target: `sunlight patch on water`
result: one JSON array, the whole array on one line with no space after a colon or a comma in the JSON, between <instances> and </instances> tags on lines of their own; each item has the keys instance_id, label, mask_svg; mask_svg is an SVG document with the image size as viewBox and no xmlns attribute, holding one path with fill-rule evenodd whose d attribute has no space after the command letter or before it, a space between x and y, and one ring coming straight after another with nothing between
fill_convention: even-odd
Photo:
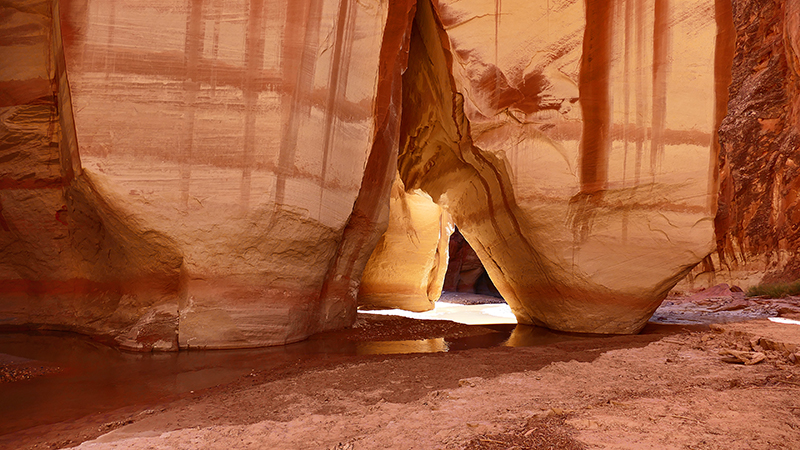
<instances>
[{"instance_id":1,"label":"sunlight patch on water","mask_svg":"<svg viewBox=\"0 0 800 450\"><path fill-rule=\"evenodd\" d=\"M436 353L449 351L449 344L444 338L434 338L433 339L411 340L387 341L381 341L359 342L356 347L356 354L361 355L379 355L400 354L423 353Z\"/></svg>"}]
</instances>

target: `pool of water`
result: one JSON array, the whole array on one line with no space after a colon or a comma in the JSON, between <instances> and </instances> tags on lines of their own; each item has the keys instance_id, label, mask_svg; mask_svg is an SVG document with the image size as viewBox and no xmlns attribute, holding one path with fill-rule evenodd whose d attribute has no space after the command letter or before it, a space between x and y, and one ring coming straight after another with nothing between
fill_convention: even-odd
<instances>
[{"instance_id":1,"label":"pool of water","mask_svg":"<svg viewBox=\"0 0 800 450\"><path fill-rule=\"evenodd\" d=\"M156 404L195 391L231 382L254 371L262 372L324 355L380 355L455 351L498 346L535 346L582 339L597 339L597 336L560 333L537 327L497 324L480 326L479 332L456 338L360 341L347 339L347 330L313 337L305 342L276 347L232 350L195 350L165 353L135 353L122 351L74 334L64 333L14 333L0 334L0 366L26 365L30 367L47 369L43 375L20 381L0 383L0 436L40 425L55 423L133 405Z\"/></svg>"},{"instance_id":2,"label":"pool of water","mask_svg":"<svg viewBox=\"0 0 800 450\"><path fill-rule=\"evenodd\" d=\"M57 333L35 334L15 333L0 335L0 359L8 361L14 356L20 365L50 367L50 373L22 381L0 383L0 435L42 424L52 423L133 404L146 403L231 381L251 371L285 359L285 348L262 349L258 351L246 350L161 353L133 353L120 351L79 336Z\"/></svg>"}]
</instances>

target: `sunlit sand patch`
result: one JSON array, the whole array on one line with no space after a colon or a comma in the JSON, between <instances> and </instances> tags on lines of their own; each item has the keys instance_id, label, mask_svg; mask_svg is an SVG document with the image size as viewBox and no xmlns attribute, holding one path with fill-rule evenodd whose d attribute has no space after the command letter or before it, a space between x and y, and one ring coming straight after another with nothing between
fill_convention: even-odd
<instances>
[{"instance_id":1,"label":"sunlit sand patch","mask_svg":"<svg viewBox=\"0 0 800 450\"><path fill-rule=\"evenodd\" d=\"M440 301L435 304L434 309L426 312L411 312L398 309L376 310L361 310L358 312L363 313L400 316L414 319L429 320L447 320L459 323L470 325L511 324L517 324L516 319L509 306L504 304L465 305Z\"/></svg>"}]
</instances>

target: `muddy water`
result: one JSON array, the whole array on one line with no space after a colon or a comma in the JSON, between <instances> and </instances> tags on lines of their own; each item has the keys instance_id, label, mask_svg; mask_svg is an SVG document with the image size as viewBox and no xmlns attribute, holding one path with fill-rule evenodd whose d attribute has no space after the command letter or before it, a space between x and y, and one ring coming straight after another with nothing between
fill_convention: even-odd
<instances>
[{"instance_id":1,"label":"muddy water","mask_svg":"<svg viewBox=\"0 0 800 450\"><path fill-rule=\"evenodd\" d=\"M145 405L159 403L199 390L232 382L252 372L277 370L300 362L334 356L346 361L352 356L354 360L360 355L380 355L455 351L498 346L536 346L598 337L560 333L534 327L506 325L473 326L459 325L458 332L444 333L446 337L387 340L392 334L373 333L353 338L357 330L348 330L320 335L302 343L270 348L215 351L196 350L173 353L131 353L118 350L76 335L61 333L31 333L0 334L0 368L26 367L40 370L43 375L17 381L0 383L0 436L36 426L70 420L131 405ZM406 327L406 323L376 322L387 328ZM663 333L659 325L649 325L655 333ZM399 319L379 319L395 321Z\"/></svg>"},{"instance_id":2,"label":"muddy water","mask_svg":"<svg viewBox=\"0 0 800 450\"><path fill-rule=\"evenodd\" d=\"M26 380L0 383L0 435L42 424L52 423L133 404L146 403L231 381L256 368L262 368L285 358L286 349L276 349L162 353L142 354L123 352L78 336L63 334L0 334L0 353L30 360L24 365L36 369L42 367L51 369L50 373Z\"/></svg>"}]
</instances>

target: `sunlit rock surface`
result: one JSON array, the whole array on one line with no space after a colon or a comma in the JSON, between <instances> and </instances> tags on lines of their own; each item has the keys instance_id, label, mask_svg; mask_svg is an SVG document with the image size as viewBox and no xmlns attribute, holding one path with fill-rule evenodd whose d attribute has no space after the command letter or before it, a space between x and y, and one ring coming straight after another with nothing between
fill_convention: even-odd
<instances>
[{"instance_id":1,"label":"sunlit rock surface","mask_svg":"<svg viewBox=\"0 0 800 450\"><path fill-rule=\"evenodd\" d=\"M388 227L371 256L362 277L358 299L359 305L366 307L397 308L413 311L426 311L432 309L436 300L440 297L447 269L449 240L453 227L448 214L424 193L406 192L402 183L398 178L393 186L390 203L390 215Z\"/></svg>"},{"instance_id":2,"label":"sunlit rock surface","mask_svg":"<svg viewBox=\"0 0 800 450\"><path fill-rule=\"evenodd\" d=\"M396 171L400 77L413 2L299 1L75 1L16 2L3 8L2 70L2 176L0 238L3 246L1 310L4 324L54 327L107 336L130 348L233 347L280 344L301 339L322 329L346 326L354 319L359 276L386 223L388 194Z\"/></svg>"},{"instance_id":3,"label":"sunlit rock surface","mask_svg":"<svg viewBox=\"0 0 800 450\"><path fill-rule=\"evenodd\" d=\"M634 333L642 327L671 287L714 248L713 219L715 206L712 149L715 126L715 4L706 0L673 2L644 0L628 1L454 1L420 2L412 36L408 69L404 75L404 105L399 171L407 189L422 189L451 214L456 225L475 248L495 284L521 321L568 331L611 333Z\"/></svg>"},{"instance_id":4,"label":"sunlit rock surface","mask_svg":"<svg viewBox=\"0 0 800 450\"><path fill-rule=\"evenodd\" d=\"M797 184L800 107L800 6L797 1L653 0L373 0L163 0L21 0L0 7L0 317L3 325L67 329L103 337L128 348L233 347L280 344L353 323L363 269L372 254L360 295L362 303L427 310L439 292L450 217L470 243L519 321L570 331L626 333L639 331L670 288L701 259L710 272L760 260L769 280L800 278Z\"/></svg>"}]
</instances>

